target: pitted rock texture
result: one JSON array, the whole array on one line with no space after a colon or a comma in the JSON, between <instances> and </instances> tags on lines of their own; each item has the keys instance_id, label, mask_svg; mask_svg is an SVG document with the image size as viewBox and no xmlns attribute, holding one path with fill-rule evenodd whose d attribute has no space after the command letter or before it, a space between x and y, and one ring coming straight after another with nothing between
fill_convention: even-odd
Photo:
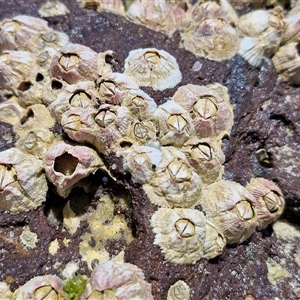
<instances>
[{"instance_id":1,"label":"pitted rock texture","mask_svg":"<svg viewBox=\"0 0 300 300\"><path fill-rule=\"evenodd\" d=\"M300 131L299 127L300 105L300 88L288 86L277 82L277 74L270 60L265 60L259 68L252 67L239 56L220 63L204 60L181 48L179 34L175 33L171 38L138 25L131 24L123 18L109 13L99 13L91 9L83 9L73 0L62 1L70 11L69 15L45 18L53 29L65 32L70 36L71 42L86 45L98 52L114 49L115 53L111 62L115 72L123 72L125 60L131 50L141 48L153 47L167 51L176 58L183 76L180 86L191 83L203 85L218 82L226 86L229 91L231 103L235 105L234 114L234 124L231 136L223 141L223 149L226 155L225 170L225 179L236 181L244 185L253 177L263 177L276 182L283 192L286 202L285 217L292 223L300 224L300 189L299 185L300 163ZM116 163L115 175L131 194L133 207L132 226L136 238L125 251L125 260L142 268L147 281L152 284L153 297L157 300L166 299L168 288L178 280L184 280L191 288L191 299L244 299L251 296L255 299L273 299L277 296L286 299L298 299L300 295L292 287L288 278L282 278L280 283L284 288L279 295L277 290L268 279L267 261L270 257L276 261L285 259L276 244L280 241L270 227L260 233L256 233L247 241L240 245L235 245L225 248L222 256L211 261L203 259L192 265L179 266L162 260L163 256L158 246L153 245L154 235L150 226L150 219L156 209L148 200L141 187L131 182L129 177L118 171L122 164L117 157L110 156L103 159L111 166ZM16 216L0 213L0 281L7 280L13 290L35 276L43 274L58 274L71 259L80 259L78 247L81 234L88 230L86 223L82 222L78 231L72 236L62 230L62 222L57 227L49 225L44 211L50 206L57 206L58 214L62 212L63 204L50 191L46 203L36 210ZM26 14L39 17L37 12L41 4L39 0L28 1L22 0L0 0L0 20L20 14ZM19 251L18 237L25 225L38 235L39 241L36 248L30 251ZM10 125L0 123L0 147L1 151L13 146L14 136ZM159 104L166 102L174 93L177 87L158 92L149 88L142 88ZM48 254L49 242L58 237L61 244L65 237L73 239L68 247L62 246L54 258ZM79 273L88 274L86 263L80 263ZM103 188L111 192L120 186L109 181L110 186ZM258 160L257 150L263 150L263 160ZM294 266L290 266L292 275Z\"/></svg>"}]
</instances>

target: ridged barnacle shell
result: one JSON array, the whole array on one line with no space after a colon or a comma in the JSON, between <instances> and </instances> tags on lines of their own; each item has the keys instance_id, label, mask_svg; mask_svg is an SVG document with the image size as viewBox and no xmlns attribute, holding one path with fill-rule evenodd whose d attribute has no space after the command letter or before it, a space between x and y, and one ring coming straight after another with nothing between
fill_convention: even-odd
<instances>
[{"instance_id":1,"label":"ridged barnacle shell","mask_svg":"<svg viewBox=\"0 0 300 300\"><path fill-rule=\"evenodd\" d=\"M254 196L258 204L255 208L257 215L257 219L258 229L264 229L269 224L277 220L281 215L284 209L285 202L281 191L279 187L273 182L263 178L252 178L249 183L246 187L250 193Z\"/></svg>"},{"instance_id":2,"label":"ridged barnacle shell","mask_svg":"<svg viewBox=\"0 0 300 300\"><path fill-rule=\"evenodd\" d=\"M187 111L181 106L172 100L168 100L168 101L161 105L157 108L153 115L153 120L156 124L158 129L158 137L161 145L170 145L180 147L191 137L195 136L195 132L192 120Z\"/></svg>"},{"instance_id":3,"label":"ridged barnacle shell","mask_svg":"<svg viewBox=\"0 0 300 300\"><path fill-rule=\"evenodd\" d=\"M178 280L172 285L170 287L168 291L167 300L189 300L190 298L190 289L188 285L183 281L182 280Z\"/></svg>"},{"instance_id":4,"label":"ridged barnacle shell","mask_svg":"<svg viewBox=\"0 0 300 300\"><path fill-rule=\"evenodd\" d=\"M176 208L172 209L168 208L159 208L153 215L151 219L151 225L155 234L154 244L160 247L165 260L178 264L193 264L203 257L203 246L205 239L206 232L205 230L206 218L204 214L198 210L190 209Z\"/></svg>"},{"instance_id":5,"label":"ridged barnacle shell","mask_svg":"<svg viewBox=\"0 0 300 300\"><path fill-rule=\"evenodd\" d=\"M33 278L24 285L19 288L13 293L12 300L35 299L44 300L51 300L66 299L67 295L63 292L63 283L61 279L55 275L46 275L42 276L38 276Z\"/></svg>"},{"instance_id":6,"label":"ridged barnacle shell","mask_svg":"<svg viewBox=\"0 0 300 300\"><path fill-rule=\"evenodd\" d=\"M181 81L182 77L180 70L175 58L165 51L152 48L146 48L142 49L131 50L128 56L125 61L125 69L124 73L129 76L132 77L139 86L151 87L155 90L164 90L168 88L172 88L176 86Z\"/></svg>"},{"instance_id":7,"label":"ridged barnacle shell","mask_svg":"<svg viewBox=\"0 0 300 300\"><path fill-rule=\"evenodd\" d=\"M175 148L171 147L162 147L161 150L162 154L162 158L155 171L149 183L144 184L143 188L152 204L164 207L179 207L190 208L195 206L200 200L202 192L202 183L200 178L194 170L189 164L188 161L183 153Z\"/></svg>"},{"instance_id":8,"label":"ridged barnacle shell","mask_svg":"<svg viewBox=\"0 0 300 300\"><path fill-rule=\"evenodd\" d=\"M203 190L203 194L200 203L207 216L220 230L226 238L227 243L231 244L236 243L241 243L250 237L255 230L257 225L257 213L255 209L257 204L257 201L247 189L238 183L222 180L210 185Z\"/></svg>"},{"instance_id":9,"label":"ridged barnacle shell","mask_svg":"<svg viewBox=\"0 0 300 300\"><path fill-rule=\"evenodd\" d=\"M298 7L297 12L294 13L293 10L288 13L285 18L286 26L285 30L284 30L281 43L284 44L294 42L300 42L300 11Z\"/></svg>"},{"instance_id":10,"label":"ridged barnacle shell","mask_svg":"<svg viewBox=\"0 0 300 300\"><path fill-rule=\"evenodd\" d=\"M185 0L183 1L176 2L170 3L172 6L171 15L173 19L173 21L177 30L182 30L187 27L191 19L190 15L191 5L189 1Z\"/></svg>"},{"instance_id":11,"label":"ridged barnacle shell","mask_svg":"<svg viewBox=\"0 0 300 300\"><path fill-rule=\"evenodd\" d=\"M128 263L119 264L112 261L108 261L97 266L93 271L91 275L91 279L81 297L81 300L104 299L129 299L150 300L154 299L151 293L151 285L145 281L143 271L136 266Z\"/></svg>"},{"instance_id":12,"label":"ridged barnacle shell","mask_svg":"<svg viewBox=\"0 0 300 300\"><path fill-rule=\"evenodd\" d=\"M276 70L278 74L280 79L287 83L291 85L295 84L300 86L300 54L299 56L300 50L300 43L289 43L279 48L279 49L272 59Z\"/></svg>"},{"instance_id":13,"label":"ridged barnacle shell","mask_svg":"<svg viewBox=\"0 0 300 300\"><path fill-rule=\"evenodd\" d=\"M107 103L115 105L119 105L127 98L127 94L132 90L137 91L139 88L137 84L135 83L133 79L126 75L121 73L110 73L105 76L101 77L97 80L97 89L99 97L101 103Z\"/></svg>"},{"instance_id":14,"label":"ridged barnacle shell","mask_svg":"<svg viewBox=\"0 0 300 300\"><path fill-rule=\"evenodd\" d=\"M136 183L144 184L150 180L154 173L162 157L161 151L155 148L146 146L133 146L129 148L129 154L125 156L123 162L123 166L124 170L130 172L132 181Z\"/></svg>"},{"instance_id":15,"label":"ridged barnacle shell","mask_svg":"<svg viewBox=\"0 0 300 300\"><path fill-rule=\"evenodd\" d=\"M229 24L223 19L219 18L204 18L198 23L196 23L191 27L183 34L184 42L184 48L194 53L194 54L207 59L220 62L221 61L230 59L237 53L239 41L239 37L237 31Z\"/></svg>"},{"instance_id":16,"label":"ridged barnacle shell","mask_svg":"<svg viewBox=\"0 0 300 300\"><path fill-rule=\"evenodd\" d=\"M24 153L20 150L16 148L11 148L0 153L0 210L8 212L12 214L16 214L34 209L41 205L46 199L46 195L48 188L46 178L43 169L42 162L30 155Z\"/></svg>"},{"instance_id":17,"label":"ridged barnacle shell","mask_svg":"<svg viewBox=\"0 0 300 300\"><path fill-rule=\"evenodd\" d=\"M175 102L181 105L191 115L197 136L200 138L213 137L219 140L223 137L230 134L233 123L233 109L226 96L222 97L214 90L208 87L190 84L178 88L178 89L172 98ZM222 87L214 85L215 89L219 88L220 94L222 91Z\"/></svg>"},{"instance_id":18,"label":"ridged barnacle shell","mask_svg":"<svg viewBox=\"0 0 300 300\"><path fill-rule=\"evenodd\" d=\"M54 184L59 195L64 198L68 196L74 186L80 186L79 181L89 175L94 173L103 166L103 162L95 150L85 146L74 146L63 142L53 143L45 155L44 162L45 172L48 180Z\"/></svg>"},{"instance_id":19,"label":"ridged barnacle shell","mask_svg":"<svg viewBox=\"0 0 300 300\"><path fill-rule=\"evenodd\" d=\"M183 153L185 154L189 162L193 167L201 179L204 184L208 184L212 183L221 179L224 171L223 165L225 161L225 156L218 144L216 144L213 140L206 138L204 139L192 138L185 143L182 148Z\"/></svg>"},{"instance_id":20,"label":"ridged barnacle shell","mask_svg":"<svg viewBox=\"0 0 300 300\"><path fill-rule=\"evenodd\" d=\"M24 108L20 106L18 102L18 98L14 96L13 96L8 99L8 100L1 102L0 103L0 121L8 123L14 125L20 122L21 119L25 113L26 112Z\"/></svg>"}]
</instances>

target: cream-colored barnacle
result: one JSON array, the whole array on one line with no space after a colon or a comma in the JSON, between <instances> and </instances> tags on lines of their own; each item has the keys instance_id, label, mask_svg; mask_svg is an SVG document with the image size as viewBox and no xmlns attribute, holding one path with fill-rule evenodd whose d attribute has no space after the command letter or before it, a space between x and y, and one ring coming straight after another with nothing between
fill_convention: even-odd
<instances>
[{"instance_id":1,"label":"cream-colored barnacle","mask_svg":"<svg viewBox=\"0 0 300 300\"><path fill-rule=\"evenodd\" d=\"M172 285L170 287L168 291L167 300L189 300L190 298L190 289L188 285L183 281L182 280L178 280Z\"/></svg>"},{"instance_id":2,"label":"cream-colored barnacle","mask_svg":"<svg viewBox=\"0 0 300 300\"><path fill-rule=\"evenodd\" d=\"M161 151L155 148L146 146L133 146L129 148L129 154L124 157L123 166L124 170L130 172L132 181L136 183L144 184L150 180L154 173L160 161L162 156Z\"/></svg>"},{"instance_id":3,"label":"cream-colored barnacle","mask_svg":"<svg viewBox=\"0 0 300 300\"><path fill-rule=\"evenodd\" d=\"M0 153L0 210L8 212L12 214L16 214L34 209L41 205L46 199L46 195L48 188L46 178L43 169L42 162L30 155L24 153L20 150L16 148L11 148Z\"/></svg>"},{"instance_id":4,"label":"cream-colored barnacle","mask_svg":"<svg viewBox=\"0 0 300 300\"><path fill-rule=\"evenodd\" d=\"M221 179L224 171L223 165L225 161L225 156L218 144L212 140L207 138L203 139L194 138L189 140L183 145L182 150L186 156L189 162L193 167L201 179L204 184L210 184Z\"/></svg>"},{"instance_id":5,"label":"cream-colored barnacle","mask_svg":"<svg viewBox=\"0 0 300 300\"><path fill-rule=\"evenodd\" d=\"M151 225L155 234L154 244L159 246L164 256L165 260L178 264L193 264L203 257L203 246L205 239L205 227L206 219L203 213L197 210L191 209L176 208L172 209L168 208L159 208L153 215L151 219Z\"/></svg>"},{"instance_id":6,"label":"cream-colored barnacle","mask_svg":"<svg viewBox=\"0 0 300 300\"><path fill-rule=\"evenodd\" d=\"M175 87L181 81L182 77L180 70L175 58L165 51L163 50L158 50L154 48L147 48L143 49L138 49L130 51L128 56L125 61L125 69L124 73L129 76L132 77L139 86L151 87L155 90L162 90Z\"/></svg>"},{"instance_id":7,"label":"cream-colored barnacle","mask_svg":"<svg viewBox=\"0 0 300 300\"><path fill-rule=\"evenodd\" d=\"M257 201L249 191L241 185L235 182L222 180L211 184L204 189L200 203L208 218L220 229L221 233L225 236L227 243L231 244L236 243L241 243L251 236L257 225L257 213L256 211Z\"/></svg>"},{"instance_id":8,"label":"cream-colored barnacle","mask_svg":"<svg viewBox=\"0 0 300 300\"><path fill-rule=\"evenodd\" d=\"M188 161L183 153L175 148L171 147L162 147L161 150L162 154L162 158L155 171L149 183L144 184L143 188L147 195L151 203L164 207L181 207L190 208L195 206L199 202L202 192L202 183L200 178L194 170L189 164Z\"/></svg>"},{"instance_id":9,"label":"cream-colored barnacle","mask_svg":"<svg viewBox=\"0 0 300 300\"><path fill-rule=\"evenodd\" d=\"M53 144L46 153L44 160L45 171L48 179L51 182L55 185L58 194L62 197L67 197L74 186L81 186L79 181L89 175L94 173L103 166L103 163L96 151L88 147L82 146L73 146L64 142L59 142Z\"/></svg>"},{"instance_id":10,"label":"cream-colored barnacle","mask_svg":"<svg viewBox=\"0 0 300 300\"><path fill-rule=\"evenodd\" d=\"M18 101L18 97L12 96L7 100L0 103L0 121L8 123L14 125L20 122L21 119L26 113L25 109L19 105Z\"/></svg>"},{"instance_id":11,"label":"cream-colored barnacle","mask_svg":"<svg viewBox=\"0 0 300 300\"><path fill-rule=\"evenodd\" d=\"M246 187L250 193L254 196L258 203L255 209L257 216L257 227L259 230L265 228L269 224L277 220L281 215L284 209L285 201L282 192L278 186L273 182L263 178L252 178L249 183Z\"/></svg>"},{"instance_id":12,"label":"cream-colored barnacle","mask_svg":"<svg viewBox=\"0 0 300 300\"><path fill-rule=\"evenodd\" d=\"M9 286L6 282L2 281L1 283L0 281L0 299L12 299L12 293Z\"/></svg>"},{"instance_id":13,"label":"cream-colored barnacle","mask_svg":"<svg viewBox=\"0 0 300 300\"><path fill-rule=\"evenodd\" d=\"M285 20L286 24L285 30L284 30L281 43L284 44L294 42L300 43L300 13L299 8L296 13L294 13L291 11L287 14L284 20Z\"/></svg>"},{"instance_id":14,"label":"cream-colored barnacle","mask_svg":"<svg viewBox=\"0 0 300 300\"><path fill-rule=\"evenodd\" d=\"M153 116L153 120L157 125L159 134L158 136L161 145L170 145L180 147L184 144L184 142L195 135L195 131L192 122L192 120L187 111L175 102L171 100L169 100L158 107L155 112Z\"/></svg>"}]
</instances>

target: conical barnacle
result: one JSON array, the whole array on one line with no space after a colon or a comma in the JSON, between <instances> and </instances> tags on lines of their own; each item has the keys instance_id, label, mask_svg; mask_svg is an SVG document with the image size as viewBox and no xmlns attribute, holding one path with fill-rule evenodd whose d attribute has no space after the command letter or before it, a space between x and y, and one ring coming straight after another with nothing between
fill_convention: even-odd
<instances>
[{"instance_id":1,"label":"conical barnacle","mask_svg":"<svg viewBox=\"0 0 300 300\"><path fill-rule=\"evenodd\" d=\"M25 109L19 105L18 101L18 97L13 96L8 99L8 100L1 102L0 103L0 121L3 122L9 123L13 125L18 124L25 113Z\"/></svg>"},{"instance_id":2,"label":"conical barnacle","mask_svg":"<svg viewBox=\"0 0 300 300\"><path fill-rule=\"evenodd\" d=\"M172 209L168 208L159 208L153 215L151 219L151 225L155 234L154 244L159 246L164 256L165 260L180 264L193 264L203 257L203 246L205 239L206 232L205 229L206 218L203 213L197 210L191 209L176 208Z\"/></svg>"},{"instance_id":3,"label":"conical barnacle","mask_svg":"<svg viewBox=\"0 0 300 300\"><path fill-rule=\"evenodd\" d=\"M46 195L48 188L46 179L41 161L30 155L24 153L20 150L16 148L11 148L0 153L0 210L8 212L12 214L16 214L34 209L40 205L46 200Z\"/></svg>"},{"instance_id":4,"label":"conical barnacle","mask_svg":"<svg viewBox=\"0 0 300 300\"><path fill-rule=\"evenodd\" d=\"M78 185L79 180L80 180L95 172L104 165L96 151L85 146L73 146L64 142L59 142L53 144L45 154L44 161L45 170L48 180L56 186L57 192L61 197L67 197L74 186Z\"/></svg>"},{"instance_id":5,"label":"conical barnacle","mask_svg":"<svg viewBox=\"0 0 300 300\"><path fill-rule=\"evenodd\" d=\"M129 299L152 300L154 299L151 293L151 285L145 281L143 271L133 264L125 263L119 264L112 261L107 261L98 265L93 271L91 275L91 279L81 297L82 300L103 299Z\"/></svg>"},{"instance_id":6,"label":"conical barnacle","mask_svg":"<svg viewBox=\"0 0 300 300\"><path fill-rule=\"evenodd\" d=\"M223 19L219 18L203 18L200 22L195 24L183 34L184 42L184 48L194 53L194 54L207 59L215 61L221 61L230 59L237 53L239 41L239 37L237 31L229 24Z\"/></svg>"},{"instance_id":7,"label":"conical barnacle","mask_svg":"<svg viewBox=\"0 0 300 300\"><path fill-rule=\"evenodd\" d=\"M158 137L161 145L170 145L178 147L181 147L187 140L195 135L195 132L192 120L187 111L181 106L172 100L168 100L168 101L161 105L157 108L153 115L153 121L157 124L158 132L159 132Z\"/></svg>"},{"instance_id":8,"label":"conical barnacle","mask_svg":"<svg viewBox=\"0 0 300 300\"><path fill-rule=\"evenodd\" d=\"M133 79L126 75L121 73L111 73L106 76L100 77L97 83L97 87L98 93L101 103L109 103L115 105L119 105L127 98L127 94L132 90L137 91L139 88L137 84L133 80Z\"/></svg>"},{"instance_id":9,"label":"conical barnacle","mask_svg":"<svg viewBox=\"0 0 300 300\"><path fill-rule=\"evenodd\" d=\"M175 87L181 81L182 77L180 70L175 58L165 51L163 50L158 50L154 48L147 48L143 49L138 49L130 51L128 56L125 61L125 69L124 73L129 76L132 77L139 86L151 87L155 90L162 90Z\"/></svg>"},{"instance_id":10,"label":"conical barnacle","mask_svg":"<svg viewBox=\"0 0 300 300\"><path fill-rule=\"evenodd\" d=\"M175 102L181 105L185 110L189 112L192 118L196 133L199 138L203 138L210 137L219 140L223 137L230 134L231 129L233 125L233 107L229 102L223 89L219 86L214 86L214 88L219 89L220 93L224 92L224 97L222 97L214 90L204 86L189 84L179 88L172 98Z\"/></svg>"},{"instance_id":11,"label":"conical barnacle","mask_svg":"<svg viewBox=\"0 0 300 300\"><path fill-rule=\"evenodd\" d=\"M162 147L161 150L162 154L162 158L155 171L149 183L144 184L143 188L147 195L151 203L164 207L181 207L190 208L195 206L199 202L202 192L202 183L200 178L189 164L184 154L175 148L171 147Z\"/></svg>"},{"instance_id":12,"label":"conical barnacle","mask_svg":"<svg viewBox=\"0 0 300 300\"><path fill-rule=\"evenodd\" d=\"M123 166L124 170L130 172L132 181L138 183L143 184L149 181L153 175L160 161L162 156L161 151L155 148L146 146L140 146L136 147L132 146L129 150L129 154L125 156L123 162Z\"/></svg>"},{"instance_id":13,"label":"conical barnacle","mask_svg":"<svg viewBox=\"0 0 300 300\"><path fill-rule=\"evenodd\" d=\"M281 215L284 209L285 202L280 188L271 181L267 180L263 178L252 178L249 183L246 187L249 192L254 196L258 203L255 209L257 216L257 228L260 230L265 228L269 224L277 220Z\"/></svg>"},{"instance_id":14,"label":"conical barnacle","mask_svg":"<svg viewBox=\"0 0 300 300\"><path fill-rule=\"evenodd\" d=\"M190 289L188 285L183 281L182 280L178 280L172 285L170 287L168 291L167 300L189 300L190 298Z\"/></svg>"},{"instance_id":15,"label":"conical barnacle","mask_svg":"<svg viewBox=\"0 0 300 300\"><path fill-rule=\"evenodd\" d=\"M255 209L257 204L256 200L248 190L236 182L221 180L210 185L204 189L200 204L205 212L207 217L217 226L226 238L227 243L231 244L236 243L241 243L251 236L255 230L257 223L257 214Z\"/></svg>"},{"instance_id":16,"label":"conical barnacle","mask_svg":"<svg viewBox=\"0 0 300 300\"><path fill-rule=\"evenodd\" d=\"M300 86L300 54L299 56L300 50L300 43L289 43L279 48L279 49L272 59L276 70L278 74L280 79L287 83L291 85L295 84Z\"/></svg>"},{"instance_id":17,"label":"conical barnacle","mask_svg":"<svg viewBox=\"0 0 300 300\"><path fill-rule=\"evenodd\" d=\"M42 276L34 277L22 286L20 287L13 293L12 300L30 299L34 299L45 300L43 299L52 300L63 299L67 297L63 289L63 282L58 276L54 275L46 275Z\"/></svg>"},{"instance_id":18,"label":"conical barnacle","mask_svg":"<svg viewBox=\"0 0 300 300\"><path fill-rule=\"evenodd\" d=\"M186 156L189 162L193 167L201 179L204 184L210 184L221 179L224 171L223 165L225 161L225 156L222 151L220 147L212 140L207 138L203 139L194 138L189 140L183 145L182 150Z\"/></svg>"}]
</instances>

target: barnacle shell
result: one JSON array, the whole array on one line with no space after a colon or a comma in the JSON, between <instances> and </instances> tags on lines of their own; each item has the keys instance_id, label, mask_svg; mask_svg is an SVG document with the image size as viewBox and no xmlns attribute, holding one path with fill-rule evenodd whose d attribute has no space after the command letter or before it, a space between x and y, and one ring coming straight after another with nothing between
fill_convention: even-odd
<instances>
[{"instance_id":1,"label":"barnacle shell","mask_svg":"<svg viewBox=\"0 0 300 300\"><path fill-rule=\"evenodd\" d=\"M290 11L288 15L285 17L286 27L283 33L282 39L281 43L284 44L294 42L300 42L300 12L298 9L297 13L292 13L292 11Z\"/></svg>"},{"instance_id":2,"label":"barnacle shell","mask_svg":"<svg viewBox=\"0 0 300 300\"><path fill-rule=\"evenodd\" d=\"M10 290L10 289L6 282L0 282L0 299L11 299L12 293Z\"/></svg>"},{"instance_id":3,"label":"barnacle shell","mask_svg":"<svg viewBox=\"0 0 300 300\"><path fill-rule=\"evenodd\" d=\"M90 174L94 173L103 166L103 163L96 151L88 147L82 146L73 146L64 142L53 143L51 148L47 152L44 159L45 170L48 180L56 186L57 192L61 197L67 197L74 186L80 185L79 181Z\"/></svg>"},{"instance_id":4,"label":"barnacle shell","mask_svg":"<svg viewBox=\"0 0 300 300\"><path fill-rule=\"evenodd\" d=\"M175 284L171 285L168 291L167 300L189 300L190 298L190 289L188 285L183 281L182 280L178 280Z\"/></svg>"},{"instance_id":5,"label":"barnacle shell","mask_svg":"<svg viewBox=\"0 0 300 300\"><path fill-rule=\"evenodd\" d=\"M180 70L175 58L165 51L163 50L158 50L154 48L146 48L144 49L138 49L130 51L128 56L125 61L125 69L124 73L129 76L132 77L139 86L151 87L155 90L163 90L169 88L175 87L181 81L182 77Z\"/></svg>"},{"instance_id":6,"label":"barnacle shell","mask_svg":"<svg viewBox=\"0 0 300 300\"><path fill-rule=\"evenodd\" d=\"M267 180L263 178L252 178L249 183L246 187L250 193L254 196L258 204L255 208L257 215L257 227L259 230L265 228L269 224L273 222L278 219L281 215L284 209L285 202L280 188L271 181Z\"/></svg>"},{"instance_id":7,"label":"barnacle shell","mask_svg":"<svg viewBox=\"0 0 300 300\"><path fill-rule=\"evenodd\" d=\"M21 119L25 113L25 109L20 106L18 102L18 98L14 96L13 96L8 99L8 100L1 102L0 103L0 121L12 124L13 125L17 124Z\"/></svg>"},{"instance_id":8,"label":"barnacle shell","mask_svg":"<svg viewBox=\"0 0 300 300\"><path fill-rule=\"evenodd\" d=\"M12 300L31 299L38 299L42 300L45 299L54 300L67 298L63 290L63 284L61 279L55 275L45 275L41 276L35 277L19 288L13 293Z\"/></svg>"},{"instance_id":9,"label":"barnacle shell","mask_svg":"<svg viewBox=\"0 0 300 300\"><path fill-rule=\"evenodd\" d=\"M41 6L41 7L38 11L39 15L43 17L59 16L68 14L70 12L66 5L61 2L57 0L49 0Z\"/></svg>"},{"instance_id":10,"label":"barnacle shell","mask_svg":"<svg viewBox=\"0 0 300 300\"><path fill-rule=\"evenodd\" d=\"M127 263L119 264L112 261L108 261L98 265L91 274L91 279L89 284L81 297L82 300L103 299L129 299L152 300L154 299L151 293L151 285L144 280L144 275L141 269L134 265Z\"/></svg>"},{"instance_id":11,"label":"barnacle shell","mask_svg":"<svg viewBox=\"0 0 300 300\"><path fill-rule=\"evenodd\" d=\"M136 147L132 146L129 150L129 154L124 157L123 167L125 171L129 171L131 174L132 181L138 183L143 184L149 181L153 175L160 161L162 156L161 151L155 148L146 146L142 146Z\"/></svg>"},{"instance_id":12,"label":"barnacle shell","mask_svg":"<svg viewBox=\"0 0 300 300\"><path fill-rule=\"evenodd\" d=\"M235 182L221 180L210 185L204 189L201 201L201 205L207 216L220 230L225 236L227 243L231 244L236 243L240 243L247 239L255 230L257 223L257 214L255 209L257 205L257 201L246 188Z\"/></svg>"},{"instance_id":13,"label":"barnacle shell","mask_svg":"<svg viewBox=\"0 0 300 300\"><path fill-rule=\"evenodd\" d=\"M161 150L162 154L162 158L156 169L156 170L149 183L144 184L143 188L147 195L151 203L165 207L184 207L188 208L193 207L199 202L202 192L202 183L200 178L189 164L184 154L180 151L172 147L162 147Z\"/></svg>"},{"instance_id":14,"label":"barnacle shell","mask_svg":"<svg viewBox=\"0 0 300 300\"><path fill-rule=\"evenodd\" d=\"M153 215L151 219L151 225L155 234L154 244L159 246L164 256L165 260L180 264L193 264L203 257L203 246L205 238L205 228L206 218L203 213L197 210L191 209L176 208L172 209L168 208L159 208Z\"/></svg>"},{"instance_id":15,"label":"barnacle shell","mask_svg":"<svg viewBox=\"0 0 300 300\"><path fill-rule=\"evenodd\" d=\"M16 148L11 148L0 153L0 210L6 211L12 214L16 214L34 209L40 205L46 200L46 195L48 188L46 178L43 169L42 162L30 155L28 155Z\"/></svg>"}]
</instances>

